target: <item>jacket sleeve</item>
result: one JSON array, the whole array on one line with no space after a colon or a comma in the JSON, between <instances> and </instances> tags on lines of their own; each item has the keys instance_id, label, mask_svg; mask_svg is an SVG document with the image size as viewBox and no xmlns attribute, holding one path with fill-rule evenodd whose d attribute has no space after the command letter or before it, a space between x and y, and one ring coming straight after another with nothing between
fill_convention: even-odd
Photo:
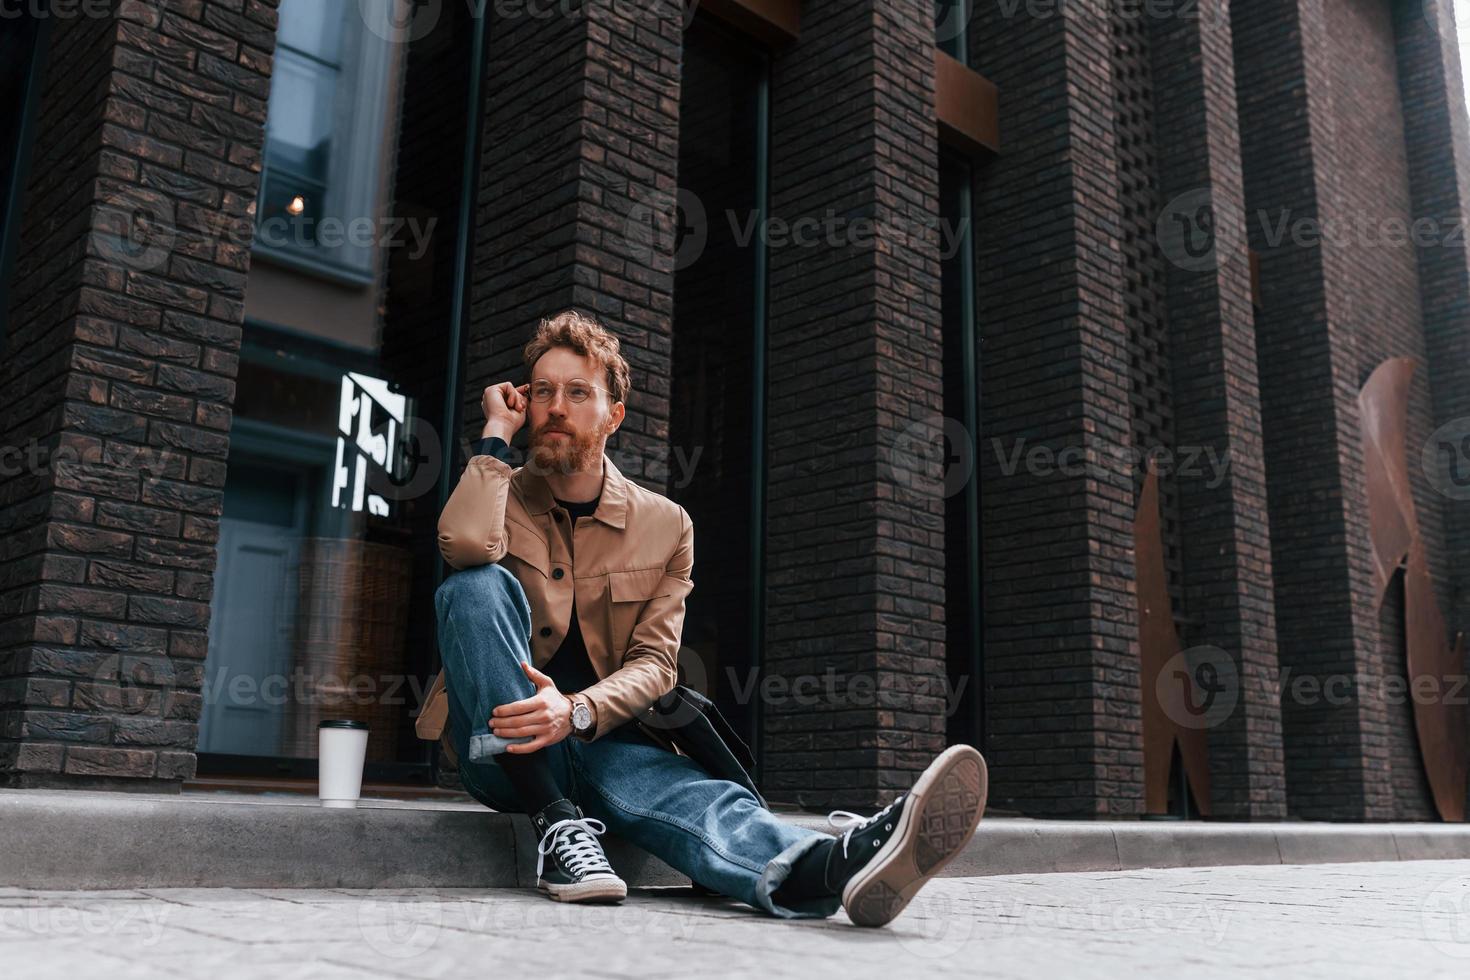
<instances>
[{"instance_id":1,"label":"jacket sleeve","mask_svg":"<svg viewBox=\"0 0 1470 980\"><path fill-rule=\"evenodd\" d=\"M499 562L506 552L504 517L512 469L505 457L509 455L505 442L497 437L481 440L444 507L438 523L438 547L446 563L456 570Z\"/></svg>"},{"instance_id":2,"label":"jacket sleeve","mask_svg":"<svg viewBox=\"0 0 1470 980\"><path fill-rule=\"evenodd\" d=\"M693 525L687 511L680 507L682 527L679 543L668 561L654 597L648 600L635 627L619 668L581 692L595 705L597 727L589 740L595 740L645 711L659 698L674 688L678 678L677 666L687 598L693 588Z\"/></svg>"}]
</instances>

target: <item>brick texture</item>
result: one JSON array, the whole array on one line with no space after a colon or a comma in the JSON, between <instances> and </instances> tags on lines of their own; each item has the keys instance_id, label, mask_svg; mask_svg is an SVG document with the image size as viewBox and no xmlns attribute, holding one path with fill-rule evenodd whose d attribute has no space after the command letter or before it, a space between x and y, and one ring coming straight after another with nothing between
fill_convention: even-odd
<instances>
[{"instance_id":1,"label":"brick texture","mask_svg":"<svg viewBox=\"0 0 1470 980\"><path fill-rule=\"evenodd\" d=\"M1371 587L1362 455L1355 399L1361 383L1359 338L1349 329L1354 301L1352 248L1326 247L1289 235L1272 243L1280 219L1328 222L1353 217L1344 186L1348 168L1335 159L1339 124L1334 89L1335 44L1342 35L1321 0L1295 0L1289 3L1243 0L1232 5L1236 69L1249 243L1260 255L1261 310L1256 325L1281 667L1296 676L1364 678L1366 686L1352 685L1342 697L1282 697L1289 812L1306 818L1385 819L1392 815L1387 710L1374 694L1383 676Z\"/></svg>"},{"instance_id":2,"label":"brick texture","mask_svg":"<svg viewBox=\"0 0 1470 980\"><path fill-rule=\"evenodd\" d=\"M1134 477L1127 462L1132 443L1127 334L1120 238L1121 203L1111 84L1113 66L1107 3L1065 3L1043 17L998 5L980 5L971 22L972 65L1000 87L1004 151L978 175L976 205L978 311L981 325L982 511L988 737L993 805L1037 815L1100 816L1137 814L1142 810L1142 746L1132 536Z\"/></svg>"},{"instance_id":3,"label":"brick texture","mask_svg":"<svg viewBox=\"0 0 1470 980\"><path fill-rule=\"evenodd\" d=\"M938 145L934 101L934 26L928 8L894 0L832 0L804 5L802 38L772 60L772 218L787 223L832 220L837 240L772 247L770 260L768 550L764 676L792 682L833 670L832 695L807 706L774 699L764 713L764 782L771 797L812 806L885 804L909 785L944 742L943 474L918 447L934 445L942 428L939 238L931 223L938 210Z\"/></svg>"},{"instance_id":4,"label":"brick texture","mask_svg":"<svg viewBox=\"0 0 1470 980\"><path fill-rule=\"evenodd\" d=\"M1416 248L1419 299L1426 365L1417 379L1421 387L1427 380L1431 393L1434 428L1470 418L1470 280L1470 260L1464 242L1470 207L1470 136L1462 80L1461 47L1455 43L1451 4L1440 0L1425 0L1424 4L1394 4L1394 35L1397 40L1397 81L1401 103L1411 210L1416 219L1428 219L1442 234ZM1442 538L1431 542L1432 565L1450 631L1470 631L1470 497L1462 486L1454 496L1444 495L1437 500L1443 511ZM1446 234L1456 236L1452 245L1446 245Z\"/></svg>"},{"instance_id":5,"label":"brick texture","mask_svg":"<svg viewBox=\"0 0 1470 980\"><path fill-rule=\"evenodd\" d=\"M625 475L659 491L666 487L672 320L679 87L683 24L677 4L591 4L558 7L555 17L500 16L491 24L474 262L473 298L466 355L465 432L476 438L484 421L479 399L484 387L502 380L525 381L520 352L540 317L571 306L593 313L618 336L632 371L627 417L606 449Z\"/></svg>"},{"instance_id":6,"label":"brick texture","mask_svg":"<svg viewBox=\"0 0 1470 980\"><path fill-rule=\"evenodd\" d=\"M0 482L0 778L0 784L170 788L193 774L214 561L249 254L249 229L258 178L276 19L275 0L126 0L108 17L58 17L41 97L41 119L25 203L8 346L0 371L0 428L6 445L36 448L37 463Z\"/></svg>"},{"instance_id":7,"label":"brick texture","mask_svg":"<svg viewBox=\"0 0 1470 980\"><path fill-rule=\"evenodd\" d=\"M1230 28L1226 0L1202 0L1197 18L1159 17L1148 20L1152 59L1154 124L1169 138L1159 141L1160 219L1198 221L1197 201L1209 200L1214 227L1213 256L1198 264L1165 234L1165 267L1179 492L1185 607L1190 615L1180 635L1185 646L1211 645L1228 653L1235 665L1238 700L1229 718L1208 732L1214 817L1272 819L1285 815L1285 778L1279 702L1275 682L1278 672L1270 532L1267 516L1257 358L1246 244L1240 233L1245 210Z\"/></svg>"}]
</instances>

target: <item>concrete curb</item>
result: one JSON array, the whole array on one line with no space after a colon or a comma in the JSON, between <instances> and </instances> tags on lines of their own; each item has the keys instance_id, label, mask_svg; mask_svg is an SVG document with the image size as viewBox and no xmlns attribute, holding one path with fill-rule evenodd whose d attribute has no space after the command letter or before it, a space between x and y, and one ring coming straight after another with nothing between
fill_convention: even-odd
<instances>
[{"instance_id":1,"label":"concrete curb","mask_svg":"<svg viewBox=\"0 0 1470 980\"><path fill-rule=\"evenodd\" d=\"M495 813L475 803L364 799L356 809L325 809L310 797L204 793L174 795L55 790L0 790L0 885L44 889L96 889L150 887L501 887L534 885L537 854L527 817ZM1172 867L1446 859L1470 859L1470 825L1406 824L1099 822L995 819L984 821L965 851L945 868L946 877ZM626 841L606 839L609 857L631 886L687 884L684 877ZM785 818L814 830L828 830L823 817L799 813Z\"/></svg>"}]
</instances>

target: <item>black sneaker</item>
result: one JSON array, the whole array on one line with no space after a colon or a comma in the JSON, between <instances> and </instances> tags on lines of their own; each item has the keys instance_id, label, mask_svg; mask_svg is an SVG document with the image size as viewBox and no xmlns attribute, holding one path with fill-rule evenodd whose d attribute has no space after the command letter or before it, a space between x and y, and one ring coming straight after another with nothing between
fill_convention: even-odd
<instances>
[{"instance_id":1,"label":"black sneaker","mask_svg":"<svg viewBox=\"0 0 1470 980\"><path fill-rule=\"evenodd\" d=\"M607 831L602 821L585 817L571 801L559 800L531 817L538 838L537 887L555 900L567 902L602 901L621 901L626 897L627 886L610 865L596 836Z\"/></svg>"},{"instance_id":2,"label":"black sneaker","mask_svg":"<svg viewBox=\"0 0 1470 980\"><path fill-rule=\"evenodd\" d=\"M987 769L982 755L971 746L959 745L946 749L926 768L912 788L870 818L839 810L828 815L829 824L847 828L828 855L826 882L834 893L840 890L842 905L855 925L882 926L895 919L921 887L961 851L973 834L983 814L987 793Z\"/></svg>"}]
</instances>

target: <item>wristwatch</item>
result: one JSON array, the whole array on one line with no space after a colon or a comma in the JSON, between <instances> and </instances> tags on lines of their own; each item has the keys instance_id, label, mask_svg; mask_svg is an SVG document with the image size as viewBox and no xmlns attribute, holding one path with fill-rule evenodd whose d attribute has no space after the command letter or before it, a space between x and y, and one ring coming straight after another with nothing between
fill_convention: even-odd
<instances>
[{"instance_id":1,"label":"wristwatch","mask_svg":"<svg viewBox=\"0 0 1470 980\"><path fill-rule=\"evenodd\" d=\"M586 699L577 693L567 696L572 705L571 720L573 734L581 738L585 738L592 733L593 725L592 713Z\"/></svg>"}]
</instances>

